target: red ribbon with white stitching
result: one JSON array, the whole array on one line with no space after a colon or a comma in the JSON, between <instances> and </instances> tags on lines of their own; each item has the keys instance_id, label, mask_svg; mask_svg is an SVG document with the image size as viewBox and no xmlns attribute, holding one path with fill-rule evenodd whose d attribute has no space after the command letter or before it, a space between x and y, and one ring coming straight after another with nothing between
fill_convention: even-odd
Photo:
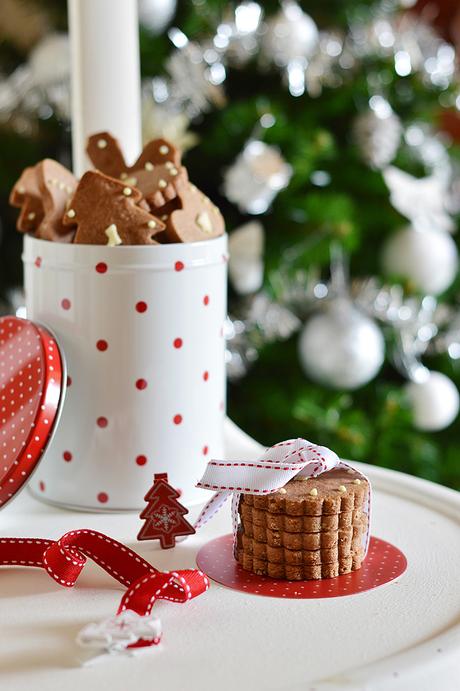
<instances>
[{"instance_id":1,"label":"red ribbon with white stitching","mask_svg":"<svg viewBox=\"0 0 460 691\"><path fill-rule=\"evenodd\" d=\"M0 538L0 565L43 567L57 583L65 587L73 587L79 575L89 557L114 578L127 588L118 608L117 614L129 609L142 616L149 615L155 601L161 599L180 603L184 603L206 591L209 586L209 579L199 570L185 570L162 572L156 569L139 555L121 543L97 531L84 529L67 532L58 541L28 538ZM139 641L130 647L150 646L154 641Z\"/></svg>"},{"instance_id":2,"label":"red ribbon with white stitching","mask_svg":"<svg viewBox=\"0 0 460 691\"><path fill-rule=\"evenodd\" d=\"M370 483L367 477L355 468L339 459L336 453L325 447L313 444L304 439L299 438L281 442L266 450L258 460L253 462L223 461L213 460L209 462L201 480L197 483L197 487L216 491L202 510L194 526L196 530L209 520L223 505L232 494L233 496L232 507L233 529L235 541L238 525L238 507L241 493L254 494L267 494L274 493L297 475L315 477L334 468L352 469ZM370 524L371 496L370 490L366 508L368 516L368 527L364 542L366 554L370 536L369 528Z\"/></svg>"}]
</instances>

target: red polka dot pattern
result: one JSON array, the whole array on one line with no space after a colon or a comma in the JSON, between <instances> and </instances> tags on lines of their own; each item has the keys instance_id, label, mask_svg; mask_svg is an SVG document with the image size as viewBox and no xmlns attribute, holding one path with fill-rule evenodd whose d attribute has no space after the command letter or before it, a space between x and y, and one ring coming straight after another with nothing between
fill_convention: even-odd
<instances>
[{"instance_id":1,"label":"red polka dot pattern","mask_svg":"<svg viewBox=\"0 0 460 691\"><path fill-rule=\"evenodd\" d=\"M108 349L108 343L106 340L102 339L101 339L97 341L96 346L99 351L104 352Z\"/></svg>"},{"instance_id":2,"label":"red polka dot pattern","mask_svg":"<svg viewBox=\"0 0 460 691\"><path fill-rule=\"evenodd\" d=\"M209 372L207 371L206 370L203 374L203 379L206 383L208 381L209 377Z\"/></svg>"},{"instance_id":3,"label":"red polka dot pattern","mask_svg":"<svg viewBox=\"0 0 460 691\"><path fill-rule=\"evenodd\" d=\"M144 455L140 455L136 457L136 464L139 466L143 466L147 464L147 457Z\"/></svg>"},{"instance_id":4,"label":"red polka dot pattern","mask_svg":"<svg viewBox=\"0 0 460 691\"><path fill-rule=\"evenodd\" d=\"M71 376L69 374L67 377L67 387L70 387L72 385L72 381L73 381Z\"/></svg>"},{"instance_id":5,"label":"red polka dot pattern","mask_svg":"<svg viewBox=\"0 0 460 691\"><path fill-rule=\"evenodd\" d=\"M140 313L143 313L147 311L148 307L147 303L144 301L140 301L136 303L136 311Z\"/></svg>"},{"instance_id":6,"label":"red polka dot pattern","mask_svg":"<svg viewBox=\"0 0 460 691\"><path fill-rule=\"evenodd\" d=\"M184 268L184 263L181 261L176 261L175 264L175 271L179 272L183 270L185 267Z\"/></svg>"},{"instance_id":7,"label":"red polka dot pattern","mask_svg":"<svg viewBox=\"0 0 460 691\"><path fill-rule=\"evenodd\" d=\"M39 484L39 490L42 492L44 492L46 488L45 485L46 484L42 481L40 481Z\"/></svg>"},{"instance_id":8,"label":"red polka dot pattern","mask_svg":"<svg viewBox=\"0 0 460 691\"><path fill-rule=\"evenodd\" d=\"M102 416L101 416L97 418L97 425L101 428L106 428L108 425L108 420L106 417Z\"/></svg>"},{"instance_id":9,"label":"red polka dot pattern","mask_svg":"<svg viewBox=\"0 0 460 691\"><path fill-rule=\"evenodd\" d=\"M107 493L105 492L99 492L97 496L97 498L98 502L103 503L107 503L107 502L109 498Z\"/></svg>"},{"instance_id":10,"label":"red polka dot pattern","mask_svg":"<svg viewBox=\"0 0 460 691\"><path fill-rule=\"evenodd\" d=\"M139 390L143 390L147 388L147 384L148 385L146 380L142 378L141 378L136 381L136 388Z\"/></svg>"},{"instance_id":11,"label":"red polka dot pattern","mask_svg":"<svg viewBox=\"0 0 460 691\"><path fill-rule=\"evenodd\" d=\"M289 581L260 576L242 569L233 557L233 535L224 535L205 544L198 553L196 561L199 568L215 581L238 591L270 597L297 599L312 599L348 596L376 588L401 576L407 568L407 561L405 555L393 545L378 538L371 537L368 554L361 568L357 571L330 579L303 581Z\"/></svg>"},{"instance_id":12,"label":"red polka dot pattern","mask_svg":"<svg viewBox=\"0 0 460 691\"><path fill-rule=\"evenodd\" d=\"M173 343L174 347L174 348L179 349L181 348L183 344L183 340L180 338L176 338Z\"/></svg>"},{"instance_id":13,"label":"red polka dot pattern","mask_svg":"<svg viewBox=\"0 0 460 691\"><path fill-rule=\"evenodd\" d=\"M69 299L65 298L61 301L61 305L62 309L67 310L69 310L71 307L71 303Z\"/></svg>"},{"instance_id":14,"label":"red polka dot pattern","mask_svg":"<svg viewBox=\"0 0 460 691\"><path fill-rule=\"evenodd\" d=\"M34 263L37 268L40 268L42 263L42 259L41 257L37 257Z\"/></svg>"},{"instance_id":15,"label":"red polka dot pattern","mask_svg":"<svg viewBox=\"0 0 460 691\"><path fill-rule=\"evenodd\" d=\"M178 414L176 414L173 419L174 424L177 425L181 424L183 420L182 415Z\"/></svg>"},{"instance_id":16,"label":"red polka dot pattern","mask_svg":"<svg viewBox=\"0 0 460 691\"><path fill-rule=\"evenodd\" d=\"M95 269L97 273L103 274L107 272L108 267L106 263L104 262L100 262L96 265Z\"/></svg>"},{"instance_id":17,"label":"red polka dot pattern","mask_svg":"<svg viewBox=\"0 0 460 691\"><path fill-rule=\"evenodd\" d=\"M66 462L70 462L72 459L72 453L69 451L64 451L63 454L63 458Z\"/></svg>"},{"instance_id":18,"label":"red polka dot pattern","mask_svg":"<svg viewBox=\"0 0 460 691\"><path fill-rule=\"evenodd\" d=\"M203 302L204 306L208 306L210 301L210 299L208 295L205 295L203 299Z\"/></svg>"},{"instance_id":19,"label":"red polka dot pattern","mask_svg":"<svg viewBox=\"0 0 460 691\"><path fill-rule=\"evenodd\" d=\"M207 445L205 445L202 450L203 455L207 455L209 451L209 449Z\"/></svg>"},{"instance_id":20,"label":"red polka dot pattern","mask_svg":"<svg viewBox=\"0 0 460 691\"><path fill-rule=\"evenodd\" d=\"M62 378L62 365L60 355L54 340L42 327L35 326L31 322L13 317L5 317L0 320L0 507L5 505L28 479L41 457L43 451L47 445L58 409L59 396Z\"/></svg>"}]
</instances>

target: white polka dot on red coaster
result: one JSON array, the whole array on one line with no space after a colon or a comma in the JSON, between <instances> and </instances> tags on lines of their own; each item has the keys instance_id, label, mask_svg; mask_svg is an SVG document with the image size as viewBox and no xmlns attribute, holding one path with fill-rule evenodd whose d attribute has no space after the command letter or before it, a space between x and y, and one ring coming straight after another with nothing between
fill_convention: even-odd
<instances>
[{"instance_id":1,"label":"white polka dot on red coaster","mask_svg":"<svg viewBox=\"0 0 460 691\"><path fill-rule=\"evenodd\" d=\"M106 263L104 262L100 262L96 264L95 269L97 273L103 274L107 272L108 267Z\"/></svg>"},{"instance_id":2,"label":"white polka dot on red coaster","mask_svg":"<svg viewBox=\"0 0 460 691\"><path fill-rule=\"evenodd\" d=\"M66 310L70 310L71 306L71 302L69 299L65 298L63 300L62 298L61 305L62 309Z\"/></svg>"},{"instance_id":3,"label":"white polka dot on red coaster","mask_svg":"<svg viewBox=\"0 0 460 691\"><path fill-rule=\"evenodd\" d=\"M179 425L182 423L183 419L181 414L176 414L173 419L173 421L175 425Z\"/></svg>"},{"instance_id":4,"label":"white polka dot on red coaster","mask_svg":"<svg viewBox=\"0 0 460 691\"><path fill-rule=\"evenodd\" d=\"M99 492L97 496L97 498L98 502L103 504L107 502L109 498L108 494L105 492Z\"/></svg>"},{"instance_id":5,"label":"white polka dot on red coaster","mask_svg":"<svg viewBox=\"0 0 460 691\"><path fill-rule=\"evenodd\" d=\"M185 267L184 268L184 263L181 261L176 261L174 267L176 272L178 272L182 271Z\"/></svg>"},{"instance_id":6,"label":"white polka dot on red coaster","mask_svg":"<svg viewBox=\"0 0 460 691\"><path fill-rule=\"evenodd\" d=\"M138 390L142 390L146 389L148 384L146 380L147 379L139 378L136 382L136 387Z\"/></svg>"},{"instance_id":7,"label":"white polka dot on red coaster","mask_svg":"<svg viewBox=\"0 0 460 691\"><path fill-rule=\"evenodd\" d=\"M97 349L102 352L105 352L108 348L108 342L104 339L99 339L96 344Z\"/></svg>"},{"instance_id":8,"label":"white polka dot on red coaster","mask_svg":"<svg viewBox=\"0 0 460 691\"><path fill-rule=\"evenodd\" d=\"M148 306L146 302L144 301L138 301L135 307L137 312L142 313L146 312L148 308Z\"/></svg>"},{"instance_id":9,"label":"white polka dot on red coaster","mask_svg":"<svg viewBox=\"0 0 460 691\"><path fill-rule=\"evenodd\" d=\"M1 404L0 429L1 433L0 490L0 506L4 506L25 483L41 458L49 439L58 410L62 373L62 365L60 355L54 340L43 327L37 326L28 321L14 317L5 317L0 319L0 398Z\"/></svg>"},{"instance_id":10,"label":"white polka dot on red coaster","mask_svg":"<svg viewBox=\"0 0 460 691\"><path fill-rule=\"evenodd\" d=\"M353 595L370 590L392 581L402 575L407 567L407 560L403 553L393 545L379 538L371 537L368 553L360 569L338 577L320 580L290 581L257 575L242 569L233 557L233 535L226 535L210 541L199 550L196 560L198 567L211 578L217 582L239 591L270 597L297 599L310 599L327 598Z\"/></svg>"}]
</instances>

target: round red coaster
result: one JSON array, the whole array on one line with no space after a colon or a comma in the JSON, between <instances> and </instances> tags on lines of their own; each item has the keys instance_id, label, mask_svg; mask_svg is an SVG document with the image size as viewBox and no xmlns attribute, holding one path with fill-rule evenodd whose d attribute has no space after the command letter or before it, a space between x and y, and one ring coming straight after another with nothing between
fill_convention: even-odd
<instances>
[{"instance_id":1,"label":"round red coaster","mask_svg":"<svg viewBox=\"0 0 460 691\"><path fill-rule=\"evenodd\" d=\"M265 596L301 599L311 599L337 597L355 594L376 588L397 578L406 570L407 560L403 553L393 545L379 538L371 537L367 556L360 570L331 579L302 581L287 581L256 575L242 569L233 557L233 535L226 535L215 539L204 545L198 553L196 561L199 568L215 581L236 590Z\"/></svg>"}]
</instances>

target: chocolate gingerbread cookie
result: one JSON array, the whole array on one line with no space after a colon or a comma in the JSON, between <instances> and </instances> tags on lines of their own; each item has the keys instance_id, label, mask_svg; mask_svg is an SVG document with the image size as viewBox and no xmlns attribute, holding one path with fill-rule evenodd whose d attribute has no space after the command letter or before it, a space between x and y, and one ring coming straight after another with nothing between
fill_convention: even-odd
<instances>
[{"instance_id":1,"label":"chocolate gingerbread cookie","mask_svg":"<svg viewBox=\"0 0 460 691\"><path fill-rule=\"evenodd\" d=\"M138 189L96 171L88 171L82 178L71 201L64 218L65 226L76 229L75 242L82 244L117 245L158 244L156 237L166 227L163 223L141 206L142 194Z\"/></svg>"}]
</instances>

